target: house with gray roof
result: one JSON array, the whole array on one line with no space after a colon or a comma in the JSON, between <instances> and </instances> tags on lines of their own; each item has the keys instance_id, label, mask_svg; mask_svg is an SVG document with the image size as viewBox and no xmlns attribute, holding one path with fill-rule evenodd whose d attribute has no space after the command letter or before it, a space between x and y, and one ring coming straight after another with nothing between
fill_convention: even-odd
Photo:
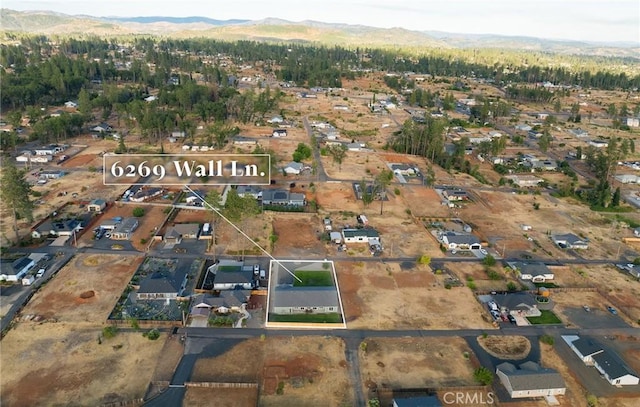
<instances>
[{"instance_id":1,"label":"house with gray roof","mask_svg":"<svg viewBox=\"0 0 640 407\"><path fill-rule=\"evenodd\" d=\"M243 197L247 196L251 196L256 199L260 199L262 196L262 187L255 185L238 185L236 191L238 196Z\"/></svg>"},{"instance_id":2,"label":"house with gray roof","mask_svg":"<svg viewBox=\"0 0 640 407\"><path fill-rule=\"evenodd\" d=\"M96 212L100 213L101 212L105 209L107 204L106 200L102 199L92 199L87 206L87 211L90 212Z\"/></svg>"},{"instance_id":3,"label":"house with gray roof","mask_svg":"<svg viewBox=\"0 0 640 407\"><path fill-rule=\"evenodd\" d=\"M463 233L450 232L446 232L441 235L441 239L444 244L450 249L463 250L478 250L482 248L480 241L477 237L471 234Z\"/></svg>"},{"instance_id":4,"label":"house with gray roof","mask_svg":"<svg viewBox=\"0 0 640 407\"><path fill-rule=\"evenodd\" d=\"M496 373L501 382L505 387L511 398L529 398L549 396L564 395L566 391L566 386L562 377L556 370L548 368L543 368L535 362L530 361L520 364L518 368L512 363L506 362L499 364L496 368Z\"/></svg>"},{"instance_id":5,"label":"house with gray roof","mask_svg":"<svg viewBox=\"0 0 640 407\"><path fill-rule=\"evenodd\" d=\"M183 269L179 269L172 272L166 272L156 271L144 278L140 283L136 296L137 300L165 300L167 303L172 300L175 300L182 295L187 283L187 272Z\"/></svg>"},{"instance_id":6,"label":"house with gray roof","mask_svg":"<svg viewBox=\"0 0 640 407\"><path fill-rule=\"evenodd\" d=\"M163 238L166 242L171 243L178 244L184 239L197 239L200 229L200 225L197 223L187 223L183 224L176 224L168 229Z\"/></svg>"},{"instance_id":7,"label":"house with gray roof","mask_svg":"<svg viewBox=\"0 0 640 407\"><path fill-rule=\"evenodd\" d=\"M305 195L300 193L292 193L288 191L284 190L276 189L267 189L262 192L262 205L300 206L305 206L306 202Z\"/></svg>"},{"instance_id":8,"label":"house with gray roof","mask_svg":"<svg viewBox=\"0 0 640 407\"><path fill-rule=\"evenodd\" d=\"M43 222L34 229L32 231L31 236L34 238L42 238L52 236L52 237L65 236L71 236L75 233L83 229L80 221L75 219L71 219L69 220L47 220Z\"/></svg>"},{"instance_id":9,"label":"house with gray roof","mask_svg":"<svg viewBox=\"0 0 640 407\"><path fill-rule=\"evenodd\" d=\"M125 218L121 223L117 224L111 233L111 240L130 240L134 232L139 225L139 221L135 218Z\"/></svg>"},{"instance_id":10,"label":"house with gray roof","mask_svg":"<svg viewBox=\"0 0 640 407\"><path fill-rule=\"evenodd\" d=\"M242 288L240 289L248 290L253 289L255 285L254 275L252 266L244 266L244 262L238 262L230 260L223 260L218 263L210 266L207 270L208 273L214 274L214 279L213 290L232 290Z\"/></svg>"},{"instance_id":11,"label":"house with gray roof","mask_svg":"<svg viewBox=\"0 0 640 407\"><path fill-rule=\"evenodd\" d=\"M593 361L596 368L605 379L611 384L616 386L629 385L638 385L640 381L638 374L629 368L623 360L614 352L608 349L604 349L603 351L592 356Z\"/></svg>"},{"instance_id":12,"label":"house with gray roof","mask_svg":"<svg viewBox=\"0 0 640 407\"><path fill-rule=\"evenodd\" d=\"M367 228L355 229L343 229L342 232L343 239L345 243L359 243L380 244L380 238L379 234L376 230L372 228L366 227Z\"/></svg>"},{"instance_id":13,"label":"house with gray roof","mask_svg":"<svg viewBox=\"0 0 640 407\"><path fill-rule=\"evenodd\" d=\"M338 294L335 287L297 287L279 286L276 290L276 294L271 296L273 314L293 314L316 313L333 313L340 312Z\"/></svg>"},{"instance_id":14,"label":"house with gray roof","mask_svg":"<svg viewBox=\"0 0 640 407\"><path fill-rule=\"evenodd\" d=\"M20 281L31 269L35 264L34 260L27 257L24 257L17 259L10 264L4 263L3 262L0 268L0 280L15 282Z\"/></svg>"},{"instance_id":15,"label":"house with gray roof","mask_svg":"<svg viewBox=\"0 0 640 407\"><path fill-rule=\"evenodd\" d=\"M200 294L192 298L192 308L191 315L200 315L204 313L197 310L208 309L207 316L208 316L209 311L214 311L219 313L238 312L240 311L242 304L246 304L251 294L251 290L224 290L219 292L215 295L209 294Z\"/></svg>"},{"instance_id":16,"label":"house with gray roof","mask_svg":"<svg viewBox=\"0 0 640 407\"><path fill-rule=\"evenodd\" d=\"M292 161L283 167L283 171L287 174L293 175L297 175L301 173L303 171L304 167L303 163Z\"/></svg>"},{"instance_id":17,"label":"house with gray roof","mask_svg":"<svg viewBox=\"0 0 640 407\"><path fill-rule=\"evenodd\" d=\"M442 407L443 405L440 401L437 396L433 395L400 395L396 396L394 392L393 403L393 407ZM449 400L445 400L446 403Z\"/></svg>"},{"instance_id":18,"label":"house with gray roof","mask_svg":"<svg viewBox=\"0 0 640 407\"><path fill-rule=\"evenodd\" d=\"M618 386L629 385L638 385L640 382L640 376L630 368L616 352L593 338L585 336L581 337L574 335L566 335L561 337L587 366L594 366L605 379L612 385Z\"/></svg>"},{"instance_id":19,"label":"house with gray roof","mask_svg":"<svg viewBox=\"0 0 640 407\"><path fill-rule=\"evenodd\" d=\"M504 295L494 296L494 298L500 306L502 311L510 313L511 315L525 317L536 317L541 315L541 311L538 307L538 304L535 298L532 294L525 292L518 292L514 293L509 293Z\"/></svg>"},{"instance_id":20,"label":"house with gray roof","mask_svg":"<svg viewBox=\"0 0 640 407\"><path fill-rule=\"evenodd\" d=\"M512 262L507 262L510 268L517 272L522 280L529 280L535 282L544 282L547 280L551 280L554 278L554 274L544 263L540 262L523 262L516 261Z\"/></svg>"},{"instance_id":21,"label":"house with gray roof","mask_svg":"<svg viewBox=\"0 0 640 407\"><path fill-rule=\"evenodd\" d=\"M572 233L567 233L565 234L555 234L551 236L553 242L559 247L565 249L581 249L585 250L588 249L588 239L583 239L576 235Z\"/></svg>"}]
</instances>

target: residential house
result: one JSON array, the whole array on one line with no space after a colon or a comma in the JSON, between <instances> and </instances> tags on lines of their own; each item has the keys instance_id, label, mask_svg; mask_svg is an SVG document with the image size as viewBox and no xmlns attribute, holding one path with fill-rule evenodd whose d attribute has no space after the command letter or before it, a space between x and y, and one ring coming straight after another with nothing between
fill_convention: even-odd
<instances>
[{"instance_id":1,"label":"residential house","mask_svg":"<svg viewBox=\"0 0 640 407\"><path fill-rule=\"evenodd\" d=\"M305 206L306 202L305 195L301 193L292 193L288 191L284 190L274 189L267 189L262 192L262 205L300 206Z\"/></svg>"},{"instance_id":2,"label":"residential house","mask_svg":"<svg viewBox=\"0 0 640 407\"><path fill-rule=\"evenodd\" d=\"M466 233L446 232L441 235L442 242L451 250L480 250L482 247L479 239L475 236L471 234Z\"/></svg>"},{"instance_id":3,"label":"residential house","mask_svg":"<svg viewBox=\"0 0 640 407\"><path fill-rule=\"evenodd\" d=\"M506 389L511 398L527 398L551 396L564 395L566 391L566 386L562 377L556 370L548 368L543 368L538 364L532 361L520 364L518 369L513 363L505 362L496 366L496 374Z\"/></svg>"},{"instance_id":4,"label":"residential house","mask_svg":"<svg viewBox=\"0 0 640 407\"><path fill-rule=\"evenodd\" d=\"M272 137L277 138L286 137L287 135L287 130L282 128L275 128L272 133Z\"/></svg>"},{"instance_id":5,"label":"residential house","mask_svg":"<svg viewBox=\"0 0 640 407\"><path fill-rule=\"evenodd\" d=\"M240 262L225 260L223 260L218 263L211 266L206 271L215 275L213 289L216 290L226 290L243 289L248 290L253 289L255 285L254 280L253 266L244 266L244 262Z\"/></svg>"},{"instance_id":6,"label":"residential house","mask_svg":"<svg viewBox=\"0 0 640 407\"><path fill-rule=\"evenodd\" d=\"M533 171L537 170L542 171L555 171L559 168L558 167L555 161L547 160L537 160L530 163L531 167Z\"/></svg>"},{"instance_id":7,"label":"residential house","mask_svg":"<svg viewBox=\"0 0 640 407\"><path fill-rule=\"evenodd\" d=\"M24 276L31 270L35 264L34 260L33 260L28 257L23 257L13 261L10 265L4 264L0 268L0 280L15 282L21 281Z\"/></svg>"},{"instance_id":8,"label":"residential house","mask_svg":"<svg viewBox=\"0 0 640 407\"><path fill-rule=\"evenodd\" d=\"M634 229L633 233L635 237L640 237L640 227L638 227Z\"/></svg>"},{"instance_id":9,"label":"residential house","mask_svg":"<svg viewBox=\"0 0 640 407\"><path fill-rule=\"evenodd\" d=\"M524 124L520 124L522 125L517 125L516 124L515 129L519 131L527 132L533 129L532 128L532 127L528 125Z\"/></svg>"},{"instance_id":10,"label":"residential house","mask_svg":"<svg viewBox=\"0 0 640 407\"><path fill-rule=\"evenodd\" d=\"M598 148L605 148L608 146L608 142L605 140L590 140L589 142L588 140L588 145L591 146Z\"/></svg>"},{"instance_id":11,"label":"residential house","mask_svg":"<svg viewBox=\"0 0 640 407\"><path fill-rule=\"evenodd\" d=\"M539 185L543 181L542 179L532 175L524 175L521 174L517 175L508 175L504 178L511 181L516 185L520 187L534 187Z\"/></svg>"},{"instance_id":12,"label":"residential house","mask_svg":"<svg viewBox=\"0 0 640 407\"><path fill-rule=\"evenodd\" d=\"M177 224L167 229L167 231L164 236L164 241L168 243L180 244L183 239L197 239L200 229L200 225L197 223L186 223L184 224Z\"/></svg>"},{"instance_id":13,"label":"residential house","mask_svg":"<svg viewBox=\"0 0 640 407\"><path fill-rule=\"evenodd\" d=\"M171 138L177 139L180 138L184 138L186 137L186 133L183 131L173 131L171 134Z\"/></svg>"},{"instance_id":14,"label":"residential house","mask_svg":"<svg viewBox=\"0 0 640 407\"><path fill-rule=\"evenodd\" d=\"M443 197L449 201L465 201L470 199L468 194L466 191L462 190L444 190L442 193Z\"/></svg>"},{"instance_id":15,"label":"residential house","mask_svg":"<svg viewBox=\"0 0 640 407\"><path fill-rule=\"evenodd\" d=\"M593 356L603 351L602 345L593 339L589 337L580 337L576 336L572 341L568 342L570 347L587 366L593 366L594 364Z\"/></svg>"},{"instance_id":16,"label":"residential house","mask_svg":"<svg viewBox=\"0 0 640 407\"><path fill-rule=\"evenodd\" d=\"M583 239L576 235L572 233L568 233L566 234L555 234L551 236L553 242L559 247L565 249L581 249L585 250L588 249L588 239Z\"/></svg>"},{"instance_id":17,"label":"residential house","mask_svg":"<svg viewBox=\"0 0 640 407\"><path fill-rule=\"evenodd\" d=\"M47 163L52 161L53 160L53 156L49 155L33 155L29 153L30 154L23 154L16 157L16 162L25 162L38 163Z\"/></svg>"},{"instance_id":18,"label":"residential house","mask_svg":"<svg viewBox=\"0 0 640 407\"><path fill-rule=\"evenodd\" d=\"M51 144L47 146L42 146L34 149L34 151L35 155L44 156L49 156L57 154L65 150L65 147L60 145L55 144Z\"/></svg>"},{"instance_id":19,"label":"residential house","mask_svg":"<svg viewBox=\"0 0 640 407\"><path fill-rule=\"evenodd\" d=\"M343 229L342 232L343 241L346 243L368 243L369 245L376 244L380 245L380 238L379 234L375 229L371 228L362 228L360 229Z\"/></svg>"},{"instance_id":20,"label":"residential house","mask_svg":"<svg viewBox=\"0 0 640 407\"><path fill-rule=\"evenodd\" d=\"M416 167L411 165L405 164L391 164L390 167L394 174L399 174L405 176L416 176L420 174L420 170Z\"/></svg>"},{"instance_id":21,"label":"residential house","mask_svg":"<svg viewBox=\"0 0 640 407\"><path fill-rule=\"evenodd\" d=\"M634 174L616 174L614 178L619 182L623 184L636 184L640 183L640 176L638 176Z\"/></svg>"},{"instance_id":22,"label":"residential house","mask_svg":"<svg viewBox=\"0 0 640 407\"><path fill-rule=\"evenodd\" d=\"M39 173L39 177L43 179L58 179L62 177L66 174L64 171L58 170L44 170L46 171L42 171Z\"/></svg>"},{"instance_id":23,"label":"residential house","mask_svg":"<svg viewBox=\"0 0 640 407\"><path fill-rule=\"evenodd\" d=\"M73 101L68 101L64 104L66 108L74 109L78 107L78 106L77 102Z\"/></svg>"},{"instance_id":24,"label":"residential house","mask_svg":"<svg viewBox=\"0 0 640 407\"><path fill-rule=\"evenodd\" d=\"M149 103L154 101L158 99L157 97L158 96L153 95L149 96L143 99L145 100L145 101Z\"/></svg>"},{"instance_id":25,"label":"residential house","mask_svg":"<svg viewBox=\"0 0 640 407\"><path fill-rule=\"evenodd\" d=\"M90 212L101 212L105 209L107 204L105 200L101 199L92 199L87 206L87 211Z\"/></svg>"},{"instance_id":26,"label":"residential house","mask_svg":"<svg viewBox=\"0 0 640 407\"><path fill-rule=\"evenodd\" d=\"M281 116L277 115L272 117L266 122L273 124L282 123L284 120Z\"/></svg>"},{"instance_id":27,"label":"residential house","mask_svg":"<svg viewBox=\"0 0 640 407\"><path fill-rule=\"evenodd\" d=\"M207 309L207 318L210 311L221 313L236 312L240 312L242 304L246 304L251 294L251 290L224 290L215 293L214 295L208 294L200 294L193 298L192 303L192 310L191 315L197 314L202 314L202 311L198 312L193 312L198 309Z\"/></svg>"},{"instance_id":28,"label":"residential house","mask_svg":"<svg viewBox=\"0 0 640 407\"><path fill-rule=\"evenodd\" d=\"M513 270L517 272L522 280L529 280L535 283L538 282L544 282L547 280L551 280L554 278L554 274L544 263L540 262L535 262L531 263L514 261L516 262L509 262L507 263Z\"/></svg>"},{"instance_id":29,"label":"residential house","mask_svg":"<svg viewBox=\"0 0 640 407\"><path fill-rule=\"evenodd\" d=\"M251 196L256 199L261 199L262 197L262 187L255 185L238 185L236 189L238 196L243 197L247 196Z\"/></svg>"},{"instance_id":30,"label":"residential house","mask_svg":"<svg viewBox=\"0 0 640 407\"><path fill-rule=\"evenodd\" d=\"M628 117L624 119L623 122L625 124L629 127L631 127L635 128L640 127L640 118L632 117Z\"/></svg>"},{"instance_id":31,"label":"residential house","mask_svg":"<svg viewBox=\"0 0 640 407\"><path fill-rule=\"evenodd\" d=\"M540 309L538 308L538 304L535 298L532 294L525 292L521 292L519 293L510 293L500 296L494 297L499 304L503 312L507 312L514 316L529 317L537 317L541 315Z\"/></svg>"},{"instance_id":32,"label":"residential house","mask_svg":"<svg viewBox=\"0 0 640 407\"><path fill-rule=\"evenodd\" d=\"M640 265L635 265L630 263L630 264L623 265L622 270L626 271L627 272L633 277L637 279L640 279Z\"/></svg>"},{"instance_id":33,"label":"residential house","mask_svg":"<svg viewBox=\"0 0 640 407\"><path fill-rule=\"evenodd\" d=\"M48 237L69 236L83 229L80 220L70 219L72 220L46 220L31 231L31 236L36 239Z\"/></svg>"},{"instance_id":34,"label":"residential house","mask_svg":"<svg viewBox=\"0 0 640 407\"><path fill-rule=\"evenodd\" d=\"M160 195L164 193L164 189L160 188L141 188L133 195L129 197L129 200L133 202L141 202L149 200Z\"/></svg>"},{"instance_id":35,"label":"residential house","mask_svg":"<svg viewBox=\"0 0 640 407\"><path fill-rule=\"evenodd\" d=\"M277 293L271 296L273 314L295 314L318 313L333 313L340 312L338 293L334 287L276 287Z\"/></svg>"},{"instance_id":36,"label":"residential house","mask_svg":"<svg viewBox=\"0 0 640 407\"><path fill-rule=\"evenodd\" d=\"M589 136L588 132L580 128L576 128L578 129L572 129L568 131L578 138L585 138Z\"/></svg>"},{"instance_id":37,"label":"residential house","mask_svg":"<svg viewBox=\"0 0 640 407\"><path fill-rule=\"evenodd\" d=\"M305 166L301 163L297 162L289 162L284 168L283 166L283 171L287 174L292 175L296 175L300 174L303 170Z\"/></svg>"},{"instance_id":38,"label":"residential house","mask_svg":"<svg viewBox=\"0 0 640 407\"><path fill-rule=\"evenodd\" d=\"M50 117L59 117L63 114L67 112L64 111L59 109L57 110L56 110L50 114Z\"/></svg>"},{"instance_id":39,"label":"residential house","mask_svg":"<svg viewBox=\"0 0 640 407\"><path fill-rule=\"evenodd\" d=\"M637 373L630 369L620 357L613 351L606 349L601 352L597 353L592 356L593 361L596 368L611 385L619 386L628 385L637 385L640 383L640 379Z\"/></svg>"},{"instance_id":40,"label":"residential house","mask_svg":"<svg viewBox=\"0 0 640 407\"><path fill-rule=\"evenodd\" d=\"M605 379L612 385L618 386L631 385L638 385L640 382L640 378L638 374L629 368L616 352L606 347L601 343L589 337L581 337L573 335L562 336L562 338L587 366L594 366Z\"/></svg>"},{"instance_id":41,"label":"residential house","mask_svg":"<svg viewBox=\"0 0 640 407\"><path fill-rule=\"evenodd\" d=\"M90 128L91 131L99 133L104 133L112 131L113 129L110 125L104 122L101 122L101 123L97 125Z\"/></svg>"},{"instance_id":42,"label":"residential house","mask_svg":"<svg viewBox=\"0 0 640 407\"><path fill-rule=\"evenodd\" d=\"M349 107L346 105L338 104L340 105L336 105L332 108L335 110L349 111Z\"/></svg>"},{"instance_id":43,"label":"residential house","mask_svg":"<svg viewBox=\"0 0 640 407\"><path fill-rule=\"evenodd\" d=\"M110 230L114 230L122 221L122 218L118 217L114 218L105 220L102 221L99 227L102 229L112 231Z\"/></svg>"},{"instance_id":44,"label":"residential house","mask_svg":"<svg viewBox=\"0 0 640 407\"><path fill-rule=\"evenodd\" d=\"M139 300L165 300L168 304L171 300L175 300L182 295L187 283L187 270L179 269L172 272L165 272L157 271L150 274L141 281L135 297Z\"/></svg>"},{"instance_id":45,"label":"residential house","mask_svg":"<svg viewBox=\"0 0 640 407\"><path fill-rule=\"evenodd\" d=\"M356 142L354 143L347 143L346 146L348 151L361 151L363 147L361 143Z\"/></svg>"},{"instance_id":46,"label":"residential house","mask_svg":"<svg viewBox=\"0 0 640 407\"><path fill-rule=\"evenodd\" d=\"M126 218L112 230L110 239L115 240L130 240L132 236L134 231L135 231L139 224L138 220L135 218Z\"/></svg>"}]
</instances>

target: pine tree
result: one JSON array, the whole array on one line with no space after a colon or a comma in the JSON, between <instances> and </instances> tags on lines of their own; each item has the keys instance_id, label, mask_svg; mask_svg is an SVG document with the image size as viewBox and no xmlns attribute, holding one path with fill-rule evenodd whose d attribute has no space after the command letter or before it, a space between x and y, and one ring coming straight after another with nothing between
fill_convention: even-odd
<instances>
[{"instance_id":1,"label":"pine tree","mask_svg":"<svg viewBox=\"0 0 640 407\"><path fill-rule=\"evenodd\" d=\"M26 218L29 222L33 221L33 211L34 207L33 202L30 201L29 196L31 192L31 185L25 180L25 172L16 168L13 163L7 162L2 172L2 182L0 186L0 196L4 206L11 210L14 222L14 229L17 241L20 237L17 222L18 218Z\"/></svg>"}]
</instances>

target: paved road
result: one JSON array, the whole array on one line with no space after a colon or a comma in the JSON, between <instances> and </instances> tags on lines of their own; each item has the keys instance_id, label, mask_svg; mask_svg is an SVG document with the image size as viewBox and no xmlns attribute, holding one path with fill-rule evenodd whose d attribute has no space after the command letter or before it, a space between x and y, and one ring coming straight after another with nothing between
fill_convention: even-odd
<instances>
[{"instance_id":1,"label":"paved road","mask_svg":"<svg viewBox=\"0 0 640 407\"><path fill-rule=\"evenodd\" d=\"M365 396L363 390L363 383L360 369L359 356L359 350L362 339L358 338L347 338L345 341L345 358L347 362L349 370L350 381L352 384L354 391L354 405L359 406L364 406L366 402Z\"/></svg>"},{"instance_id":2,"label":"paved road","mask_svg":"<svg viewBox=\"0 0 640 407\"><path fill-rule=\"evenodd\" d=\"M303 116L303 124L311 143L314 157L314 161L317 166L316 173L317 171L317 181L322 182L333 181L333 178L328 177L324 168L320 154L320 150L317 146L317 143L314 135L313 134L313 130L310 125L308 120L308 116Z\"/></svg>"}]
</instances>

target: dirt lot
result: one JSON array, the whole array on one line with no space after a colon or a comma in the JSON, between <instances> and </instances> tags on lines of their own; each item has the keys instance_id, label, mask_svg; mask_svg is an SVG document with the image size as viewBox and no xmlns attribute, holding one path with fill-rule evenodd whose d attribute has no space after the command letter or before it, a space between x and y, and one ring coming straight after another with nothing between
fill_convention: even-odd
<instances>
[{"instance_id":1,"label":"dirt lot","mask_svg":"<svg viewBox=\"0 0 640 407\"><path fill-rule=\"evenodd\" d=\"M352 184L346 183L324 183L316 185L317 191L317 202L322 211L333 213L339 211L345 211L358 212L362 210L363 206L361 201L356 200Z\"/></svg>"},{"instance_id":2,"label":"dirt lot","mask_svg":"<svg viewBox=\"0 0 640 407\"><path fill-rule=\"evenodd\" d=\"M348 328L395 329L428 328L433 329L480 328L492 329L492 325L484 320L486 314L469 289L464 287L447 290L437 283L435 276L431 271L423 267L402 271L398 263L371 263L337 262L336 267L346 320Z\"/></svg>"},{"instance_id":3,"label":"dirt lot","mask_svg":"<svg viewBox=\"0 0 640 407\"><path fill-rule=\"evenodd\" d=\"M123 401L143 397L163 346L164 334L158 341L150 341L138 333L119 333L113 338L97 343L101 328L98 323L91 327L68 323L30 323L21 323L9 332L2 342L1 360L3 373L0 379L3 405L10 406L55 405L99 405L108 401Z\"/></svg>"},{"instance_id":4,"label":"dirt lot","mask_svg":"<svg viewBox=\"0 0 640 407\"><path fill-rule=\"evenodd\" d=\"M211 406L222 407L256 406L258 401L258 389L219 389L188 387L183 400L182 406L187 407L207 407Z\"/></svg>"},{"instance_id":5,"label":"dirt lot","mask_svg":"<svg viewBox=\"0 0 640 407\"><path fill-rule=\"evenodd\" d=\"M432 189L417 185L408 185L402 189L402 198L405 202L408 208L414 216L424 218L436 218L451 217L450 209L446 206L441 204L441 200L438 194Z\"/></svg>"},{"instance_id":6,"label":"dirt lot","mask_svg":"<svg viewBox=\"0 0 640 407\"><path fill-rule=\"evenodd\" d=\"M478 337L478 343L491 355L499 359L504 359L521 360L527 357L531 349L531 343L526 337L520 336L506 336L491 335L484 337L485 336Z\"/></svg>"},{"instance_id":7,"label":"dirt lot","mask_svg":"<svg viewBox=\"0 0 640 407\"><path fill-rule=\"evenodd\" d=\"M192 381L204 381L251 382L260 381L261 395L260 404L266 406L334 406L351 405L351 386L348 381L343 342L338 338L302 337L289 338L279 337L268 337L263 340L253 339L242 342L223 355L213 359L199 359L194 368ZM284 384L282 396L275 393L280 381Z\"/></svg>"},{"instance_id":8,"label":"dirt lot","mask_svg":"<svg viewBox=\"0 0 640 407\"><path fill-rule=\"evenodd\" d=\"M507 284L512 281L519 286L520 282L514 274L509 268L504 268L499 264L495 264L491 269L497 272L502 278L501 280L491 280L489 277L482 264L466 262L462 263L454 262L447 262L443 264L445 268L455 274L460 281L466 284L469 279L473 279L473 282L476 286L478 291L502 291L507 290ZM446 278L447 274L443 274L437 279Z\"/></svg>"},{"instance_id":9,"label":"dirt lot","mask_svg":"<svg viewBox=\"0 0 640 407\"><path fill-rule=\"evenodd\" d=\"M104 322L142 259L137 256L101 255L77 255L32 298L21 314L23 320L7 334L2 343L1 363L3 371L1 379L3 405L12 406L51 405L98 405L110 401L123 401L144 396L164 343L164 334L159 341L150 341L138 333L120 333L114 338L98 341Z\"/></svg>"},{"instance_id":10,"label":"dirt lot","mask_svg":"<svg viewBox=\"0 0 640 407\"><path fill-rule=\"evenodd\" d=\"M278 238L273 254L276 256L299 256L303 258L310 255L316 256L326 254L326 245L318 239L322 231L321 221L316 214L273 214L273 229Z\"/></svg>"},{"instance_id":11,"label":"dirt lot","mask_svg":"<svg viewBox=\"0 0 640 407\"><path fill-rule=\"evenodd\" d=\"M461 338L394 338L366 339L360 350L360 364L362 377L368 387L415 388L450 386L462 386L474 384L473 374L472 353L465 341Z\"/></svg>"},{"instance_id":12,"label":"dirt lot","mask_svg":"<svg viewBox=\"0 0 640 407\"><path fill-rule=\"evenodd\" d=\"M116 302L142 260L143 256L95 255L86 255L82 254L75 257L42 289L34 296L22 312L23 316L32 314L54 319L61 322L86 323L101 323L106 320Z\"/></svg>"}]
</instances>

